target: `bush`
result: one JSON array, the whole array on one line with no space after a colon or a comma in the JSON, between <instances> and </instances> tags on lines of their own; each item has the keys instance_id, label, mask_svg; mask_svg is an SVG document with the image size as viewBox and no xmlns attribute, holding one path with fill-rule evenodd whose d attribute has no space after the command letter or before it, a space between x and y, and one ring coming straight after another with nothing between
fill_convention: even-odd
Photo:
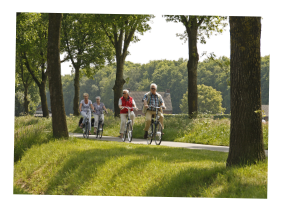
<instances>
[{"instance_id":1,"label":"bush","mask_svg":"<svg viewBox=\"0 0 284 211\"><path fill-rule=\"evenodd\" d=\"M214 120L219 119L221 119L226 118L231 119L231 114L218 114L220 115L215 115L213 116Z\"/></svg>"}]
</instances>

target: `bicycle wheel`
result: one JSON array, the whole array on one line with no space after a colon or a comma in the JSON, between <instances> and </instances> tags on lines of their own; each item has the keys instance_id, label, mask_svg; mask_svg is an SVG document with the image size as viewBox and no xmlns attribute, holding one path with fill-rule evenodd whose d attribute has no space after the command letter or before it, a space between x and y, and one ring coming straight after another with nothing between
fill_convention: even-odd
<instances>
[{"instance_id":1,"label":"bicycle wheel","mask_svg":"<svg viewBox=\"0 0 284 211\"><path fill-rule=\"evenodd\" d=\"M101 139L102 138L103 130L103 124L101 122L99 129L99 138Z\"/></svg>"},{"instance_id":2,"label":"bicycle wheel","mask_svg":"<svg viewBox=\"0 0 284 211\"><path fill-rule=\"evenodd\" d=\"M131 123L129 123L127 129L127 134L129 143L130 142L132 141L132 127Z\"/></svg>"},{"instance_id":3,"label":"bicycle wheel","mask_svg":"<svg viewBox=\"0 0 284 211\"><path fill-rule=\"evenodd\" d=\"M152 142L153 136L153 128L154 124L152 123L149 128L148 131L147 143L149 146Z\"/></svg>"},{"instance_id":4,"label":"bicycle wheel","mask_svg":"<svg viewBox=\"0 0 284 211\"><path fill-rule=\"evenodd\" d=\"M85 128L86 138L89 138L89 122L87 121L85 125Z\"/></svg>"},{"instance_id":5,"label":"bicycle wheel","mask_svg":"<svg viewBox=\"0 0 284 211\"><path fill-rule=\"evenodd\" d=\"M100 137L99 136L99 131L100 123L99 121L96 133L96 138Z\"/></svg>"},{"instance_id":6,"label":"bicycle wheel","mask_svg":"<svg viewBox=\"0 0 284 211\"><path fill-rule=\"evenodd\" d=\"M84 125L82 129L83 133L83 137L85 138L85 129Z\"/></svg>"},{"instance_id":7,"label":"bicycle wheel","mask_svg":"<svg viewBox=\"0 0 284 211\"><path fill-rule=\"evenodd\" d=\"M130 123L126 123L126 128L123 135L122 141L125 142L128 131L128 124Z\"/></svg>"},{"instance_id":8,"label":"bicycle wheel","mask_svg":"<svg viewBox=\"0 0 284 211\"><path fill-rule=\"evenodd\" d=\"M162 126L160 122L156 125L155 132L155 141L156 145L160 145L162 140Z\"/></svg>"}]
</instances>

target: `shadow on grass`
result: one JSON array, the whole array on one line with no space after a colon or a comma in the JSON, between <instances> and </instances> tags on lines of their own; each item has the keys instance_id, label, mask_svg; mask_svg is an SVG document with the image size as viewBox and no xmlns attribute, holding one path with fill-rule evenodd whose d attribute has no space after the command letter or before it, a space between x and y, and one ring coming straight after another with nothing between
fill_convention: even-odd
<instances>
[{"instance_id":1,"label":"shadow on grass","mask_svg":"<svg viewBox=\"0 0 284 211\"><path fill-rule=\"evenodd\" d=\"M203 169L191 168L180 171L174 176L170 178L165 178L158 184L152 187L147 191L146 196L153 196L174 197L201 197L201 193L202 193L204 189L208 188L213 181L217 178L218 173L223 173L226 171L225 167L215 167L213 168L201 168Z\"/></svg>"},{"instance_id":2,"label":"shadow on grass","mask_svg":"<svg viewBox=\"0 0 284 211\"><path fill-rule=\"evenodd\" d=\"M85 187L88 182L97 178L102 175L97 175L97 169L105 165L108 160L120 158L124 156L135 156L135 159L128 160L127 163L113 172L108 173L113 175L108 181L105 190L109 190L116 179L122 176L125 171L130 172L134 168L138 168L142 171L149 162L156 160L170 164L179 163L201 161L224 162L227 155L221 156L215 152L212 152L200 150L188 150L188 149L152 147L143 146L136 148L128 148L123 145L121 146L113 147L106 149L94 149L82 151L73 151L71 157L63 163L63 166L49 182L44 192L45 194L58 195L69 195L78 194L81 187ZM164 188L153 187L147 191L147 196L169 196L165 193L171 192L170 196L185 196L183 191L172 192L172 188L184 189L193 184L196 189L208 180L212 181L218 172L222 172L222 168L198 169L190 168L179 173L176 178L166 178L159 186ZM200 182L196 184L195 179L198 179ZM194 193L193 196L198 196L198 193ZM158 192L154 190L159 190Z\"/></svg>"}]
</instances>

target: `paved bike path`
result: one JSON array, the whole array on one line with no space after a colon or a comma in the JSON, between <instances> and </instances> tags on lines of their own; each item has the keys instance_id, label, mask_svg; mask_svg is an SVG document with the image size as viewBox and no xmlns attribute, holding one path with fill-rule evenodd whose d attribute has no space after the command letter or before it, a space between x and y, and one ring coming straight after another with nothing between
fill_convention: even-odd
<instances>
[{"instance_id":1,"label":"paved bike path","mask_svg":"<svg viewBox=\"0 0 284 211\"><path fill-rule=\"evenodd\" d=\"M192 143L177 142L169 141L163 141L163 139L161 145L163 146L176 147L180 147L184 148L193 149L207 150L225 152L229 152L229 147L227 146L222 146L208 145ZM117 137L107 136L102 136L102 139L96 138L96 135L91 135L90 134L89 139L93 139L107 141L113 141L122 142L122 139ZM138 144L147 144L147 142L145 139L141 139L133 138L131 143ZM71 137L72 136L80 138L83 138L83 134L81 133L69 133ZM265 153L267 157L268 155L268 150L265 150ZM155 141L152 141L152 145L155 145ZM126 143L129 143L127 140Z\"/></svg>"}]
</instances>

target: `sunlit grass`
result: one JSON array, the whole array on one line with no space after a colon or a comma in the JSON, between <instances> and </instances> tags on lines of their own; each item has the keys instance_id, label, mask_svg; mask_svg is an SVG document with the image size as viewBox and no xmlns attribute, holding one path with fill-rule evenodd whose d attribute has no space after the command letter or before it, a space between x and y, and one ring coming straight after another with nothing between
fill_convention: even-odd
<instances>
[{"instance_id":1,"label":"sunlit grass","mask_svg":"<svg viewBox=\"0 0 284 211\"><path fill-rule=\"evenodd\" d=\"M228 153L202 150L192 150L180 148L173 148L162 146L152 146L115 142L97 141L75 138L71 138L67 141L61 140L39 145L34 145L27 151L19 162L15 163L14 172L14 194L20 193L62 195L90 195L113 196L153 196L196 197L216 197L261 198L267 198L267 161L252 166L229 168L224 167Z\"/></svg>"}]
</instances>

